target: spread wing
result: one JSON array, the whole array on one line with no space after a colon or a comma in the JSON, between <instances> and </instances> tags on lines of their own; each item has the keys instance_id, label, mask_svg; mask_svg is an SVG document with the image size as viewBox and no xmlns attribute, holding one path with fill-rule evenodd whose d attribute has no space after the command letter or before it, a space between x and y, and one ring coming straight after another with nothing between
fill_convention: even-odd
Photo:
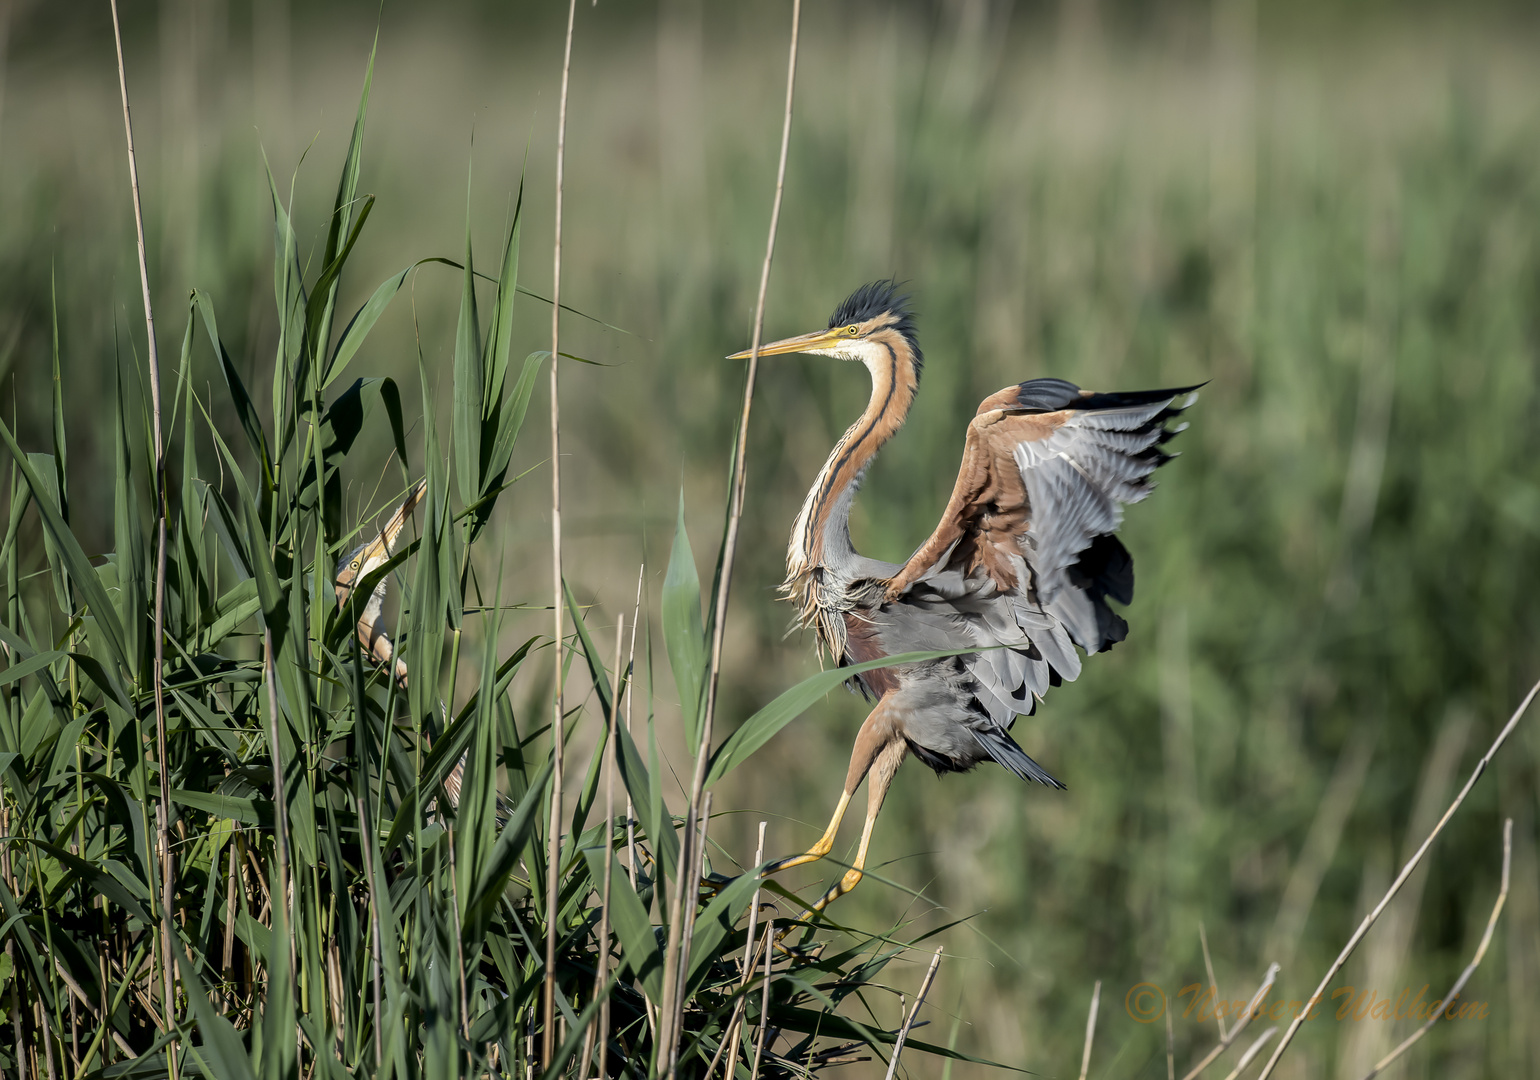
<instances>
[{"instance_id":1,"label":"spread wing","mask_svg":"<svg viewBox=\"0 0 1540 1080\"><path fill-rule=\"evenodd\" d=\"M1007 388L984 400L969 427L960 474L940 525L887 585L886 599L913 620L945 622L953 644L1009 645L967 658L979 704L1003 730L1053 683L1078 676L1080 663L1070 642L1093 654L1124 638L1128 626L1106 601L1131 602L1133 593L1132 560L1115 536L1124 504L1140 501L1151 489L1149 474L1170 457L1160 447L1179 430L1165 424L1192 402L1176 403L1190 388L1107 394L1090 393L1062 380L1038 379Z\"/></svg>"}]
</instances>

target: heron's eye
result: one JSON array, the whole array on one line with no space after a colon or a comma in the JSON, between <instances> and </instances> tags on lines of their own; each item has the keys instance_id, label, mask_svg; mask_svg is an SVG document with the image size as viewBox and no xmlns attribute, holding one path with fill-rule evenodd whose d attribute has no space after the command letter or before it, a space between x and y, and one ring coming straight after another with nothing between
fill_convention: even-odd
<instances>
[{"instance_id":1,"label":"heron's eye","mask_svg":"<svg viewBox=\"0 0 1540 1080\"><path fill-rule=\"evenodd\" d=\"M859 331L859 326L855 324L845 327L845 332L850 335L853 336L857 335Z\"/></svg>"},{"instance_id":2,"label":"heron's eye","mask_svg":"<svg viewBox=\"0 0 1540 1080\"><path fill-rule=\"evenodd\" d=\"M360 561L356 559L351 562L350 567L355 570L360 566Z\"/></svg>"}]
</instances>

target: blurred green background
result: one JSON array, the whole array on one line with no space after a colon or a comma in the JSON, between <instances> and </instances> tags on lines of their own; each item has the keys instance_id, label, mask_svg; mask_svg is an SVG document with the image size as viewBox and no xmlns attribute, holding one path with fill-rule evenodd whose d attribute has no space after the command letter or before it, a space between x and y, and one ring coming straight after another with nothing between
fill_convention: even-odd
<instances>
[{"instance_id":1,"label":"blurred green background","mask_svg":"<svg viewBox=\"0 0 1540 1080\"><path fill-rule=\"evenodd\" d=\"M1139 1024L1123 1003L1135 983L1154 982L1172 1000L1178 1063L1202 1054L1218 1029L1181 1013L1180 988L1207 979L1198 935L1205 929L1222 997L1248 997L1270 961L1283 964L1279 997L1302 998L1429 829L1540 668L1540 403L1536 375L1540 336L1540 23L1520 5L953 2L807 4L795 120L766 334L813 330L854 285L891 274L911 283L929 366L913 418L873 469L852 521L858 549L900 561L927 535L946 500L975 402L1002 385L1045 374L1108 390L1210 381L1154 497L1130 511L1123 533L1140 576L1129 639L1016 727L1017 738L1069 791L1029 788L994 767L939 781L915 762L902 769L873 843L878 875L833 912L859 926L953 921L924 1037L1049 1077L1076 1074L1092 983L1104 986L1091 1076L1165 1076L1164 1023ZM563 298L623 332L568 316L562 346L603 366L563 365L567 569L599 640L631 604L640 565L655 609L680 489L704 575L716 547L743 368L719 358L748 344L780 131L788 4L579 4L569 122ZM301 246L319 248L377 17L367 2L127 1L123 14L162 355L180 342L189 288L210 290L247 385L267 386L276 333L264 157L294 199ZM0 400L27 447L47 444L50 281L57 282L77 528L89 552L110 547L111 362L142 334L108 6L0 0ZM361 186L379 199L344 288L344 308L419 257L460 255L466 215L489 268L527 167L522 283L547 296L561 6L451 3L384 7ZM1439 997L1473 952L1497 891L1502 817L1515 818L1512 894L1492 950L1465 993L1490 1014L1442 1025L1397 1067L1403 1075L1518 1076L1540 1072L1540 868L1536 854L1536 720L1528 721L1333 986ZM816 357L767 360L758 383L719 732L816 668L809 636L783 637L791 612L775 599L787 530L824 453L866 400L864 372ZM769 820L769 855L805 848L827 820L863 707L839 692L787 729L716 795L716 865L751 858L756 821ZM458 284L452 270L418 271L353 364L357 375L394 375L413 405L419 351L447 394ZM524 439L515 467L537 470L499 513L506 563L532 607L548 596L548 501L540 438ZM1358 1077L1414 1026L1410 1020L1308 1023L1278 1075ZM653 702L673 769L686 774L674 690L659 641ZM367 514L389 450L381 438L376 470L354 476L348 504ZM544 306L522 300L527 349L549 347ZM510 617L509 640L544 631L544 614ZM912 994L928 955L889 974Z\"/></svg>"}]
</instances>

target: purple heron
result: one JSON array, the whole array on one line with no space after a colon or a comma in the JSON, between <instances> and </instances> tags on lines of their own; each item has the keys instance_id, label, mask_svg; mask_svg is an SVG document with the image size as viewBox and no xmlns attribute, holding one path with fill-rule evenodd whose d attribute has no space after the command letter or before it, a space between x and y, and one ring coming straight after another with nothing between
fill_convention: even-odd
<instances>
[{"instance_id":1,"label":"purple heron","mask_svg":"<svg viewBox=\"0 0 1540 1080\"><path fill-rule=\"evenodd\" d=\"M1151 472L1170 458L1160 447L1182 428L1165 425L1194 401L1194 387L1098 394L1059 379L1043 378L1012 385L984 399L967 429L960 472L945 511L932 534L902 566L865 557L852 547L848 521L854 497L877 451L902 426L918 390L923 361L912 313L892 280L861 286L834 311L827 328L763 346L760 357L800 352L860 362L871 372L871 398L864 412L838 440L807 496L790 534L784 592L797 605L799 625L814 628L819 646L841 666L909 652L979 647L980 652L865 672L851 682L875 706L858 731L841 795L825 834L807 852L771 863L768 874L827 856L848 806L863 779L870 779L865 821L854 864L813 908L818 911L861 881L873 826L896 771L910 752L940 775L994 760L1025 780L1064 787L1014 742L1008 733L1017 715L1030 715L1047 688L1078 677L1082 665L1075 646L1092 655L1125 638L1128 624L1107 603L1133 600L1132 558L1115 535L1124 505L1146 497Z\"/></svg>"},{"instance_id":2,"label":"purple heron","mask_svg":"<svg viewBox=\"0 0 1540 1080\"><path fill-rule=\"evenodd\" d=\"M358 546L339 561L334 574L334 588L339 609L346 605L358 583L390 559L398 538L426 490L426 481L418 481L376 537ZM393 665L393 675L404 691L408 682L408 671L404 661L395 656L393 647L382 625L383 605L389 578L381 578L368 599L358 621L357 633L365 654L378 664Z\"/></svg>"},{"instance_id":3,"label":"purple heron","mask_svg":"<svg viewBox=\"0 0 1540 1080\"><path fill-rule=\"evenodd\" d=\"M334 588L339 609L346 605L358 583L391 559L398 538L426 491L426 481L418 481L375 538L358 546L339 561L334 574ZM388 667L401 690L408 689L409 673L405 660L398 656L383 626L383 608L388 580L386 576L380 580L366 602L356 627L356 632L364 654L376 664ZM465 764L463 757L445 780L445 788L452 803L458 805Z\"/></svg>"}]
</instances>

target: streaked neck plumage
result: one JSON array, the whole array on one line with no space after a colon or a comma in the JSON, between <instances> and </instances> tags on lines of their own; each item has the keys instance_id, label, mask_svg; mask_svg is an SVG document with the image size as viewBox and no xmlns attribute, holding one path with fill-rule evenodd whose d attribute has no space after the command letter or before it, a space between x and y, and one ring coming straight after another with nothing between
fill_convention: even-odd
<instances>
[{"instance_id":1,"label":"streaked neck plumage","mask_svg":"<svg viewBox=\"0 0 1540 1080\"><path fill-rule=\"evenodd\" d=\"M835 445L808 494L792 530L787 553L787 577L782 589L794 599L804 626L814 620L819 608L828 605L821 588L833 583L828 578L842 578L856 556L851 543L848 524L852 500L877 450L902 426L917 392L919 371L916 352L908 336L886 326L829 354L864 362L871 374L872 394L866 409Z\"/></svg>"}]
</instances>

